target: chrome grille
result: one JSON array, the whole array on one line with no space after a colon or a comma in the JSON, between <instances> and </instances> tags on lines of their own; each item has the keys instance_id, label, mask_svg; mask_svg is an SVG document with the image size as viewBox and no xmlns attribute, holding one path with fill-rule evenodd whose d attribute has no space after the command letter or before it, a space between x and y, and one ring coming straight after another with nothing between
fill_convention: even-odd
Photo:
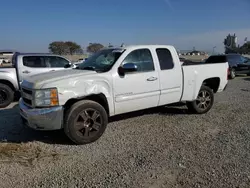
<instances>
[{"instance_id":1,"label":"chrome grille","mask_svg":"<svg viewBox=\"0 0 250 188\"><path fill-rule=\"evenodd\" d=\"M32 90L26 88L22 88L22 89L21 93L24 104L30 107L32 107L33 103L32 105L33 95L33 94Z\"/></svg>"}]
</instances>

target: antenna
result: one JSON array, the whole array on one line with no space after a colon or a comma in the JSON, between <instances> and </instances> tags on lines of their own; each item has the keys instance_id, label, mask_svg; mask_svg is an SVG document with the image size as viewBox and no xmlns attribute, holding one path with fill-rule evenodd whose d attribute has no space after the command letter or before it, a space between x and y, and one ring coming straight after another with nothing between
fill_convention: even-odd
<instances>
[{"instance_id":1,"label":"antenna","mask_svg":"<svg viewBox=\"0 0 250 188\"><path fill-rule=\"evenodd\" d=\"M120 47L124 47L124 43L122 43Z\"/></svg>"}]
</instances>

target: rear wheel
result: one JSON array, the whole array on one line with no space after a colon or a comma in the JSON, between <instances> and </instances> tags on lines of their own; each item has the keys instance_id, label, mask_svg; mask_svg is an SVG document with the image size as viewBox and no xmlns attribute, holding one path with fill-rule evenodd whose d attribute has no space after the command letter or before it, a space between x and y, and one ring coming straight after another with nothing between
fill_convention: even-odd
<instances>
[{"instance_id":1,"label":"rear wheel","mask_svg":"<svg viewBox=\"0 0 250 188\"><path fill-rule=\"evenodd\" d=\"M210 88L206 86L202 86L199 92L196 100L191 102L187 102L187 106L190 111L199 114L203 114L207 112L212 108L214 101L214 96L213 92Z\"/></svg>"},{"instance_id":2,"label":"rear wheel","mask_svg":"<svg viewBox=\"0 0 250 188\"><path fill-rule=\"evenodd\" d=\"M236 76L235 68L234 70L233 67L230 71L230 76L229 74L230 79L234 79Z\"/></svg>"},{"instance_id":3,"label":"rear wheel","mask_svg":"<svg viewBox=\"0 0 250 188\"><path fill-rule=\"evenodd\" d=\"M0 108L4 108L10 105L11 103L14 99L14 92L8 85L2 84L0 82Z\"/></svg>"},{"instance_id":4,"label":"rear wheel","mask_svg":"<svg viewBox=\"0 0 250 188\"><path fill-rule=\"evenodd\" d=\"M79 145L91 143L97 140L101 137L105 130L108 123L108 116L103 106L93 101L87 100L83 100L85 101L80 101L74 104L69 110L66 114L66 117L64 127L65 134L75 143Z\"/></svg>"}]
</instances>

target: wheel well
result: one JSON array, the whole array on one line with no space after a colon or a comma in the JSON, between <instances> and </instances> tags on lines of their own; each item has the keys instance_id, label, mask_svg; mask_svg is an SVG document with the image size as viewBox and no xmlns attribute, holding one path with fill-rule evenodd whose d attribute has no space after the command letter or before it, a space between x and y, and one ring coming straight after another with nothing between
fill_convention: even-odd
<instances>
[{"instance_id":1,"label":"wheel well","mask_svg":"<svg viewBox=\"0 0 250 188\"><path fill-rule=\"evenodd\" d=\"M14 91L15 91L15 88L11 82L7 80L0 80L0 83L3 84L7 85L8 86Z\"/></svg>"},{"instance_id":2,"label":"wheel well","mask_svg":"<svg viewBox=\"0 0 250 188\"><path fill-rule=\"evenodd\" d=\"M81 98L76 99L76 98L68 100L65 104L64 106L65 110L67 110L75 103L82 100L91 100L96 102L103 106L109 116L109 109L108 102L105 95L101 93L102 94L95 94Z\"/></svg>"},{"instance_id":3,"label":"wheel well","mask_svg":"<svg viewBox=\"0 0 250 188\"><path fill-rule=\"evenodd\" d=\"M220 83L220 78L216 77L215 78L211 78L204 80L202 85L204 85L212 89L215 94L217 91L218 91Z\"/></svg>"}]
</instances>

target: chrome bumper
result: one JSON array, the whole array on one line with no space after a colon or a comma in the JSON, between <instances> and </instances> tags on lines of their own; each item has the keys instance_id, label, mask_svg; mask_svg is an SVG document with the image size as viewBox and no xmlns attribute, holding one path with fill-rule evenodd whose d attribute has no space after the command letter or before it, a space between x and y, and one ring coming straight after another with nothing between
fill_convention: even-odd
<instances>
[{"instance_id":1,"label":"chrome bumper","mask_svg":"<svg viewBox=\"0 0 250 188\"><path fill-rule=\"evenodd\" d=\"M22 99L20 99L19 102L20 114L24 123L25 124L30 127L37 130L57 130L62 129L63 125L63 108L62 106L56 107L45 108L37 109L39 108L35 109L29 107L24 104Z\"/></svg>"}]
</instances>

